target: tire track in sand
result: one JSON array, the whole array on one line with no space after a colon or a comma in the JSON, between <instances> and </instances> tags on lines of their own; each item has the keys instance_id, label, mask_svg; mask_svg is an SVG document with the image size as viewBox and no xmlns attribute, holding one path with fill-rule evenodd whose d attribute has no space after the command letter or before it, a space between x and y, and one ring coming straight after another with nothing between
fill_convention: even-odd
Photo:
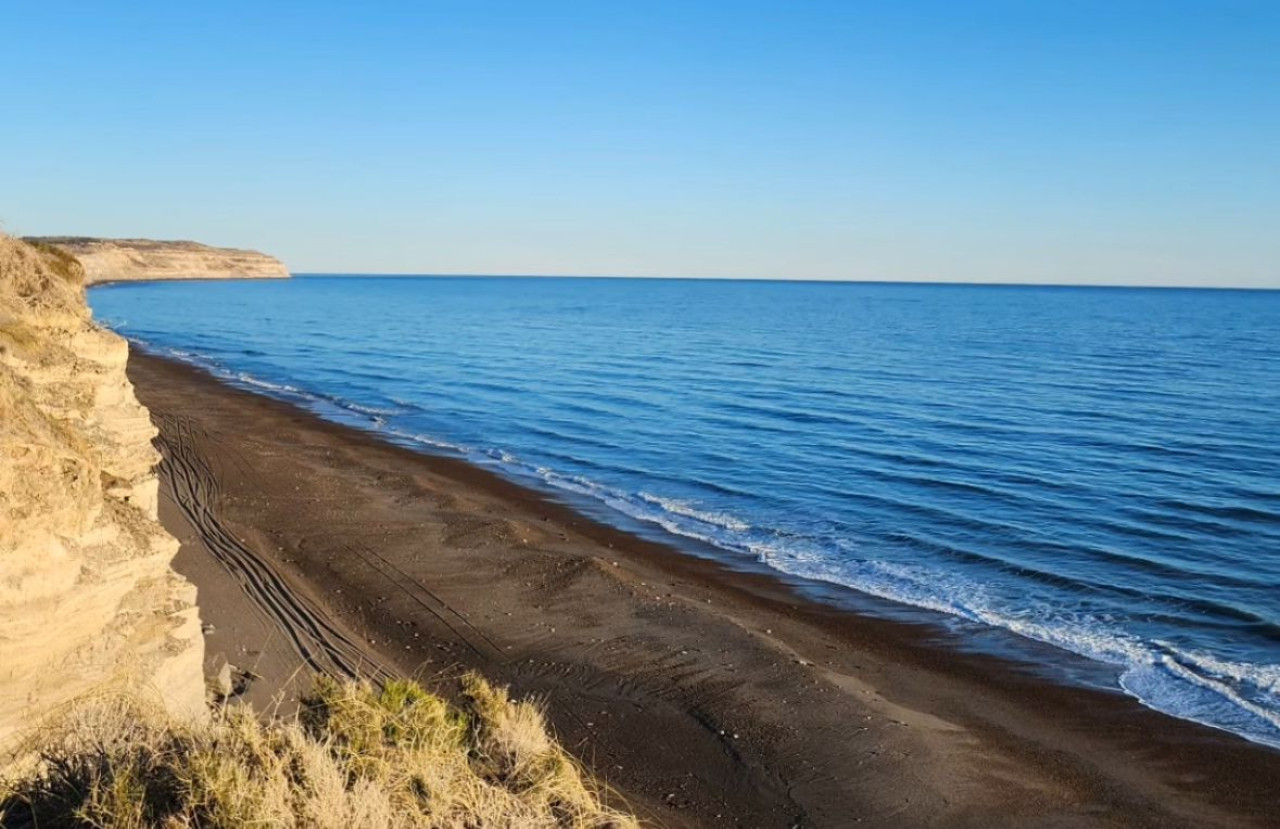
<instances>
[{"instance_id":1,"label":"tire track in sand","mask_svg":"<svg viewBox=\"0 0 1280 829\"><path fill-rule=\"evenodd\" d=\"M371 549L344 544L339 547L345 552L364 561L372 570L380 574L393 586L401 591L434 618L459 642L464 645L479 657L501 663L506 661L502 648L472 623L461 613L442 599L433 591L380 554Z\"/></svg>"},{"instance_id":2,"label":"tire track in sand","mask_svg":"<svg viewBox=\"0 0 1280 829\"><path fill-rule=\"evenodd\" d=\"M381 680L391 675L382 665L332 622L325 611L308 598L292 589L281 575L259 555L227 529L217 512L218 480L211 467L195 448L189 423L183 418L157 416L160 434L156 442L163 456L161 471L175 502L215 558L239 584L246 594L280 629L296 653L311 670L328 675Z\"/></svg>"}]
</instances>

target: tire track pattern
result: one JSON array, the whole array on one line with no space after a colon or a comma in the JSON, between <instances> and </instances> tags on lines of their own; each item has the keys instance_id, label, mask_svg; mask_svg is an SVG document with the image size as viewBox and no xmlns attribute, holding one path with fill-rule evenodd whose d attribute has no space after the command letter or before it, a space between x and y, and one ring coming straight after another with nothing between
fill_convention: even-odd
<instances>
[{"instance_id":1,"label":"tire track pattern","mask_svg":"<svg viewBox=\"0 0 1280 829\"><path fill-rule=\"evenodd\" d=\"M259 555L226 528L215 507L219 494L217 477L207 460L195 450L189 423L181 418L157 416L161 433L156 442L163 456L161 472L177 505L216 560L226 569L248 596L279 628L303 662L313 671L333 676L381 680L390 677L389 672L329 619L328 614L308 598L293 590L279 573Z\"/></svg>"},{"instance_id":2,"label":"tire track pattern","mask_svg":"<svg viewBox=\"0 0 1280 829\"><path fill-rule=\"evenodd\" d=\"M501 663L506 661L502 649L491 639L465 617L426 586L383 556L371 549L344 544L340 548L349 555L360 559L434 618L457 640L479 657Z\"/></svg>"}]
</instances>

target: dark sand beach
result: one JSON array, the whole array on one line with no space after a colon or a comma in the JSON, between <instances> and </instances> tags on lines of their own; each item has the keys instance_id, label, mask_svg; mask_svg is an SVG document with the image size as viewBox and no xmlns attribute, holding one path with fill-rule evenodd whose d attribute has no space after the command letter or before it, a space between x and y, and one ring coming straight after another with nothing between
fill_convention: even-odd
<instances>
[{"instance_id":1,"label":"dark sand beach","mask_svg":"<svg viewBox=\"0 0 1280 829\"><path fill-rule=\"evenodd\" d=\"M561 741L645 819L663 826L1280 826L1280 754L1211 729L1156 714L1121 694L1062 686L1011 663L940 646L934 629L856 615L809 600L780 580L727 568L600 525L551 500L459 460L422 455L267 398L234 389L191 367L134 353L129 375L162 433L162 521L184 543L175 566L197 584L211 668L226 661L253 673L244 696L256 705L289 705L307 671L412 675L448 694L460 674L472 668L524 695L542 697Z\"/></svg>"}]
</instances>

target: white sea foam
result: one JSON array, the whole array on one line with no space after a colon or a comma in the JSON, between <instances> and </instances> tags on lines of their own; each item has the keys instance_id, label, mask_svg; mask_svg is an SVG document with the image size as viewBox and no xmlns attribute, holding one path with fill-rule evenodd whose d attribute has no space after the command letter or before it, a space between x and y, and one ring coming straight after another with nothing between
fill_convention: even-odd
<instances>
[{"instance_id":1,"label":"white sea foam","mask_svg":"<svg viewBox=\"0 0 1280 829\"><path fill-rule=\"evenodd\" d=\"M634 495L580 476L564 476L544 466L530 469L549 486L596 500L633 519L654 524L671 533L739 553L746 553L774 568L793 575L840 584L877 597L989 625L1120 669L1120 687L1150 708L1239 734L1256 742L1280 747L1280 666L1233 662L1204 653L1179 651L1168 644L1151 643L1115 627L1109 620L1085 613L1033 606L1011 613L1012 603L982 583L939 568L880 560L850 560L830 555L833 551L814 539L791 538L784 542L731 515L700 508L695 502L642 492ZM489 456L515 460L506 453Z\"/></svg>"},{"instance_id":2,"label":"white sea foam","mask_svg":"<svg viewBox=\"0 0 1280 829\"><path fill-rule=\"evenodd\" d=\"M442 440L429 435L393 429L389 429L387 434L403 440L467 456L471 455L471 449L464 445Z\"/></svg>"},{"instance_id":3,"label":"white sea foam","mask_svg":"<svg viewBox=\"0 0 1280 829\"><path fill-rule=\"evenodd\" d=\"M401 409L371 406L350 401L344 399L334 398L334 402L346 409L373 417L382 417L393 416L401 413Z\"/></svg>"},{"instance_id":4,"label":"white sea foam","mask_svg":"<svg viewBox=\"0 0 1280 829\"><path fill-rule=\"evenodd\" d=\"M805 562L796 557L771 551L765 562L792 574L839 583L882 598L987 624L1121 669L1119 686L1147 706L1171 715L1235 733L1250 740L1280 748L1280 665L1233 662L1201 652L1180 650L1168 642L1147 642L1097 617L1046 607L1028 607L1016 615L1007 609L1012 603L993 595L983 584L932 568L884 562Z\"/></svg>"},{"instance_id":5,"label":"white sea foam","mask_svg":"<svg viewBox=\"0 0 1280 829\"><path fill-rule=\"evenodd\" d=\"M700 510L690 501L671 498L666 498L641 491L637 496L646 502L657 506L667 512L689 518L702 523L723 528L730 531L742 533L751 530L751 525L746 522L726 513Z\"/></svg>"},{"instance_id":6,"label":"white sea foam","mask_svg":"<svg viewBox=\"0 0 1280 829\"><path fill-rule=\"evenodd\" d=\"M312 399L319 399L312 395L297 387L291 385L275 383L261 379L244 372L233 374L235 380L243 384L273 392Z\"/></svg>"}]
</instances>

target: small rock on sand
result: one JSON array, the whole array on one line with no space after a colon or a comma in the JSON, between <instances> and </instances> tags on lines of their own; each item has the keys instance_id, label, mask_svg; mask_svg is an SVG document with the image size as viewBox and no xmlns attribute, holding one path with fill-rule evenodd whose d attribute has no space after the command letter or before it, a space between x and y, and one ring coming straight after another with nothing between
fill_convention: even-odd
<instances>
[{"instance_id":1,"label":"small rock on sand","mask_svg":"<svg viewBox=\"0 0 1280 829\"><path fill-rule=\"evenodd\" d=\"M210 679L209 684L210 690L217 699L225 699L231 696L234 690L233 678L235 671L234 667L228 663L223 663L214 677Z\"/></svg>"}]
</instances>

